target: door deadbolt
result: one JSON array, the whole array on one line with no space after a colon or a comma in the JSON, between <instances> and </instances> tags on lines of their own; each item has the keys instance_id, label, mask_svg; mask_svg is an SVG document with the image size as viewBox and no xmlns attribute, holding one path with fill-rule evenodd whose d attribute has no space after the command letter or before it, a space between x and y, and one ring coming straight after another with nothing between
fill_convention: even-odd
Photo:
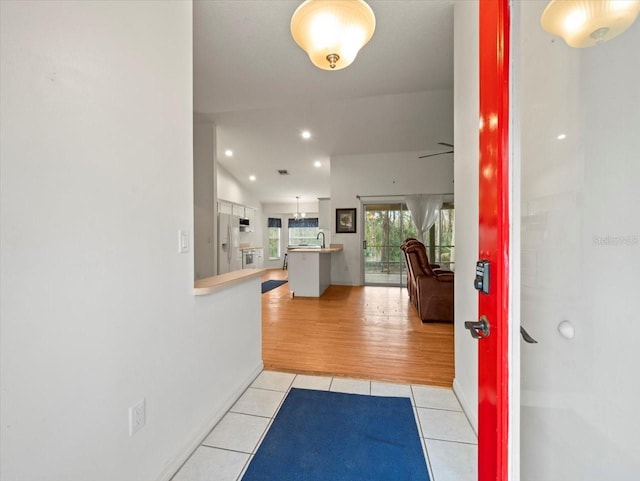
<instances>
[{"instance_id":1,"label":"door deadbolt","mask_svg":"<svg viewBox=\"0 0 640 481\"><path fill-rule=\"evenodd\" d=\"M476 339L482 339L488 337L490 334L490 325L487 318L483 314L479 321L467 321L464 323L464 327L469 330L472 337Z\"/></svg>"}]
</instances>

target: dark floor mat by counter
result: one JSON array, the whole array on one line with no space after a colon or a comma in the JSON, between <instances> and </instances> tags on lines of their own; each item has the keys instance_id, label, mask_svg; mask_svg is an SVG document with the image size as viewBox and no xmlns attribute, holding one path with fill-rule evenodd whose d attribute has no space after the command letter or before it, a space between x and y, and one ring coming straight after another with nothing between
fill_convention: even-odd
<instances>
[{"instance_id":1,"label":"dark floor mat by counter","mask_svg":"<svg viewBox=\"0 0 640 481\"><path fill-rule=\"evenodd\" d=\"M263 293L267 292L284 284L288 282L287 280L269 280L262 283L262 293Z\"/></svg>"}]
</instances>

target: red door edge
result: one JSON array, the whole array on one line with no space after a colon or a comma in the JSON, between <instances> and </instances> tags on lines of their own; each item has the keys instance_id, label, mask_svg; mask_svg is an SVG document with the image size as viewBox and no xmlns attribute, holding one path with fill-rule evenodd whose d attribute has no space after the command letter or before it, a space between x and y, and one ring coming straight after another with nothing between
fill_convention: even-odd
<instances>
[{"instance_id":1,"label":"red door edge","mask_svg":"<svg viewBox=\"0 0 640 481\"><path fill-rule=\"evenodd\" d=\"M509 408L508 371L509 253L509 147L510 13L508 0L480 0L479 9L480 145L479 172L479 258L489 260L491 278L489 295L479 294L479 314L486 316L491 327L491 335L479 341L478 406L478 481L506 481L508 477L508 446Z\"/></svg>"}]
</instances>

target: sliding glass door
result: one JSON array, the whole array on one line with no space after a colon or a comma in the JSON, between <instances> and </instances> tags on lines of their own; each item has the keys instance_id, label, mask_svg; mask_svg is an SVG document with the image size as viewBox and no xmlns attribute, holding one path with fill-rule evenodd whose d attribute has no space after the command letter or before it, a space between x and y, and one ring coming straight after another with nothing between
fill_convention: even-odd
<instances>
[{"instance_id":1,"label":"sliding glass door","mask_svg":"<svg viewBox=\"0 0 640 481\"><path fill-rule=\"evenodd\" d=\"M399 248L407 237L416 237L416 228L411 218L411 214L404 203L375 203L363 205L364 215L364 243L363 247L364 261L364 285L406 286L406 268L403 251Z\"/></svg>"},{"instance_id":2,"label":"sliding glass door","mask_svg":"<svg viewBox=\"0 0 640 481\"><path fill-rule=\"evenodd\" d=\"M453 204L445 203L437 214L436 219L433 225L425 235L425 244L428 258L432 264L438 264L441 268L449 270L455 270L455 221L454 208Z\"/></svg>"}]
</instances>

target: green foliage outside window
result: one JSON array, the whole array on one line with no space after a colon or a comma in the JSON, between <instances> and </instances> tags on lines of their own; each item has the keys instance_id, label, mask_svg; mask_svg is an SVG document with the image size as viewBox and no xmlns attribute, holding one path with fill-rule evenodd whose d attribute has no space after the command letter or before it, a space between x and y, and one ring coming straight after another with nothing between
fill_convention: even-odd
<instances>
[{"instance_id":1,"label":"green foliage outside window","mask_svg":"<svg viewBox=\"0 0 640 481\"><path fill-rule=\"evenodd\" d=\"M289 227L289 245L312 245L321 244L321 241L317 239L317 235L320 230L318 227Z\"/></svg>"},{"instance_id":2,"label":"green foliage outside window","mask_svg":"<svg viewBox=\"0 0 640 481\"><path fill-rule=\"evenodd\" d=\"M454 270L455 260L455 213L453 205L445 205L440 211L436 220L425 239L425 243L430 262L440 264L442 268Z\"/></svg>"},{"instance_id":3,"label":"green foliage outside window","mask_svg":"<svg viewBox=\"0 0 640 481\"><path fill-rule=\"evenodd\" d=\"M400 273L404 266L404 255L400 248L406 237L417 237L417 231L405 204L382 204L380 205L365 205L365 238L367 247L365 255L365 271L373 273Z\"/></svg>"},{"instance_id":4,"label":"green foliage outside window","mask_svg":"<svg viewBox=\"0 0 640 481\"><path fill-rule=\"evenodd\" d=\"M280 243L281 227L268 227L268 243L268 251L269 259L280 259Z\"/></svg>"},{"instance_id":5,"label":"green foliage outside window","mask_svg":"<svg viewBox=\"0 0 640 481\"><path fill-rule=\"evenodd\" d=\"M404 255L400 247L408 237L418 238L417 230L410 213L405 204L381 204L379 205L365 205L365 239L366 243L365 262L365 271L372 273L400 273L405 264ZM455 260L454 255L455 236L454 221L454 209L452 204L446 204L441 210L433 226L425 236L425 244L430 262L440 264L442 268L453 269Z\"/></svg>"}]
</instances>

